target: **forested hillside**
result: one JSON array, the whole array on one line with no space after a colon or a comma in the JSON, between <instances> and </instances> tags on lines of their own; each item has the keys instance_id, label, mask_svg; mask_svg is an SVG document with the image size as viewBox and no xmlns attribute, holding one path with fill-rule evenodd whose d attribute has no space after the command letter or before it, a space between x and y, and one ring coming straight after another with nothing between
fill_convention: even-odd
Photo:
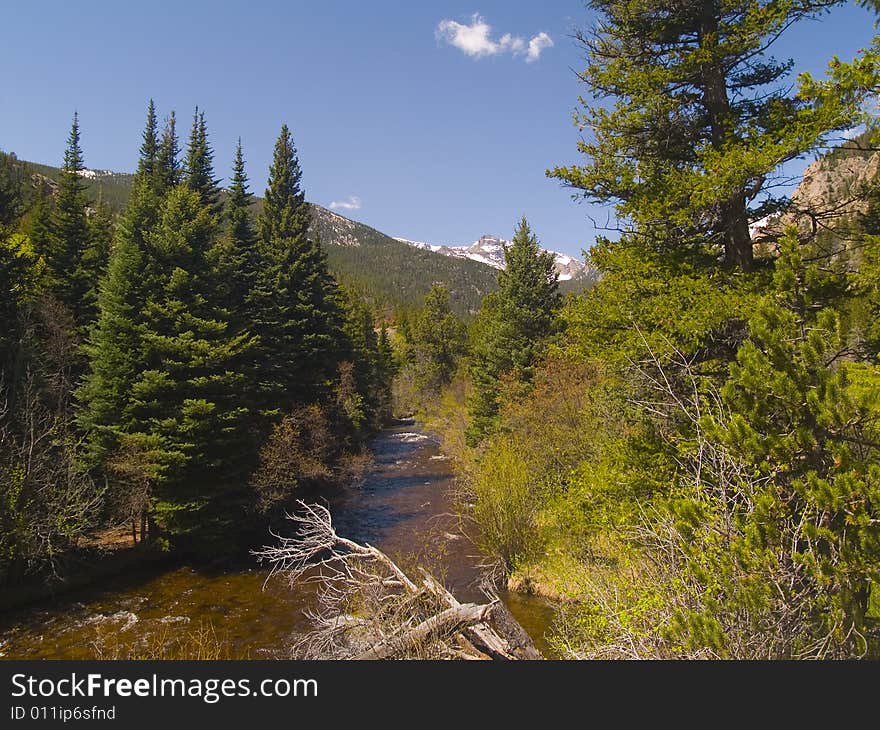
<instances>
[{"instance_id":1,"label":"forested hillside","mask_svg":"<svg viewBox=\"0 0 880 730\"><path fill-rule=\"evenodd\" d=\"M412 248L364 224L346 218L315 204L310 204L312 215L310 230L326 250L330 269L339 280L378 307L392 311L398 308L411 308L420 303L436 281L449 289L454 310L462 315L472 314L479 308L480 299L495 287L495 273L490 267L472 261L448 258L441 255ZM83 178L86 194L93 200L101 200L118 212L124 208L132 192L134 176L130 174L88 170ZM42 164L22 162L34 173L45 178L45 185L53 190L61 174L62 169ZM254 196L251 203L253 215L258 215L263 205L262 197ZM571 290L580 290L580 282L573 282L568 285ZM227 191L222 189L219 194L221 200L225 199Z\"/></svg>"}]
</instances>

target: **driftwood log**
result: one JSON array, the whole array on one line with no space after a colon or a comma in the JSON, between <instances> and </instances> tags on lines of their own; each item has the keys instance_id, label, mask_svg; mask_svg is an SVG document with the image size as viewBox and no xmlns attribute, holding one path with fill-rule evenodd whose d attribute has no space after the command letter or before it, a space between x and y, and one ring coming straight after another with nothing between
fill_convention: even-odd
<instances>
[{"instance_id":1,"label":"driftwood log","mask_svg":"<svg viewBox=\"0 0 880 730\"><path fill-rule=\"evenodd\" d=\"M489 594L485 604L461 603L428 572L420 568L418 578L409 575L384 553L371 545L354 542L335 534L329 510L320 505L300 502L298 511L289 517L298 527L296 537L274 535L278 542L255 553L259 559L271 565L271 575L281 574L292 584L317 583L317 605L308 612L313 628L293 643L291 653L302 658L375 660L417 658L520 660L543 659L530 638L496 595Z\"/></svg>"}]
</instances>

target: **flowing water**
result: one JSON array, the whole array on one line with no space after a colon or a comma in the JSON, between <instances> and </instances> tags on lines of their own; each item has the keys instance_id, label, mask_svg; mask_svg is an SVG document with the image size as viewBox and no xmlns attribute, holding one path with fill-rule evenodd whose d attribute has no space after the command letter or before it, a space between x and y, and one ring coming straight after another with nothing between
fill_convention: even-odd
<instances>
[{"instance_id":1,"label":"flowing water","mask_svg":"<svg viewBox=\"0 0 880 730\"><path fill-rule=\"evenodd\" d=\"M314 602L313 586L290 587L280 578L267 579L267 570L245 555L240 561L211 567L156 568L121 576L0 617L0 658L75 658L148 656L159 644L208 629L224 642L231 658L260 658L273 656L293 634L309 628L304 612ZM481 600L477 549L457 531L452 511L453 472L436 443L408 422L382 432L373 443L374 463L361 484L348 486L326 495L338 534L362 542L369 542L405 564L415 560L430 567L461 600ZM545 649L544 637L553 615L552 606L543 599L510 594L501 596L540 648Z\"/></svg>"}]
</instances>

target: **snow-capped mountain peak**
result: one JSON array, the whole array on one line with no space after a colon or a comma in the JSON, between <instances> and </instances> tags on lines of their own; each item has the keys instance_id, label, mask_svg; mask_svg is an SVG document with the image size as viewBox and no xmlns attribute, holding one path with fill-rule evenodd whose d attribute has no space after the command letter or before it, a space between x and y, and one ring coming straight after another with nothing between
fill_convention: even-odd
<instances>
[{"instance_id":1,"label":"snow-capped mountain peak","mask_svg":"<svg viewBox=\"0 0 880 730\"><path fill-rule=\"evenodd\" d=\"M511 242L494 235L482 235L474 244L459 246L438 245L401 238L395 238L399 241L420 248L449 256L474 260L500 270L504 269L504 251ZM580 277L586 271L586 265L581 261L567 254L554 251L550 251L555 257L560 282Z\"/></svg>"}]
</instances>

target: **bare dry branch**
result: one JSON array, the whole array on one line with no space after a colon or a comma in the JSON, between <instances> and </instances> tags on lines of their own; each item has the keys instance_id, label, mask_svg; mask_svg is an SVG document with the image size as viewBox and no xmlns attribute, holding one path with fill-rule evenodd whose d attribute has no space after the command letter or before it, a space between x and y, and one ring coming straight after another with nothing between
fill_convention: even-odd
<instances>
[{"instance_id":1,"label":"bare dry branch","mask_svg":"<svg viewBox=\"0 0 880 730\"><path fill-rule=\"evenodd\" d=\"M297 529L294 538L273 534L278 543L253 553L261 560L271 565L270 576L283 576L290 584L313 583L318 585L317 606L307 612L314 628L295 642L293 652L305 658L382 659L395 658L459 658L534 659L541 658L528 636L496 598L485 604L462 604L427 571L419 568L420 579L413 579L382 551L368 544L363 545L338 535L333 528L331 514L325 506L300 501L296 512L287 516Z\"/></svg>"}]
</instances>

